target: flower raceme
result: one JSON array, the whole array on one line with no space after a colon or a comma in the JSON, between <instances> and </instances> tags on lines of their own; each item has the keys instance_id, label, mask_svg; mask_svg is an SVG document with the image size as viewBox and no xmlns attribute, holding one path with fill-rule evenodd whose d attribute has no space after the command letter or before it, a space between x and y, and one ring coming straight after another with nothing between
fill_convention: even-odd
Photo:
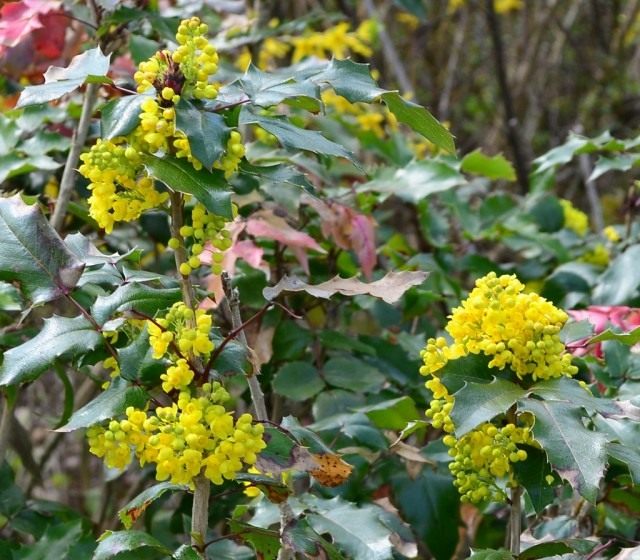
<instances>
[{"instance_id":1,"label":"flower raceme","mask_svg":"<svg viewBox=\"0 0 640 560\"><path fill-rule=\"evenodd\" d=\"M445 431L444 443L450 448L449 453L454 459L450 466L456 485L465 501L503 500L506 495L496 480L505 478L507 485L512 483L512 464L526 459L526 452L516 445L535 445L526 422L520 417L516 423L510 422L499 428L490 423L483 424L459 439L454 436L455 426L450 415L455 399L440 378L440 372L449 362L471 354L481 354L490 358L488 367L509 372L517 383L528 377L534 380L576 375L577 370L559 337L559 331L567 320L567 314L537 294L524 292L525 287L514 276L489 274L477 281L475 287L460 307L454 309L446 328L452 343L443 337L429 339L422 353L423 363L419 373L429 377L426 386L433 396L426 414L434 427Z\"/></svg>"}]
</instances>

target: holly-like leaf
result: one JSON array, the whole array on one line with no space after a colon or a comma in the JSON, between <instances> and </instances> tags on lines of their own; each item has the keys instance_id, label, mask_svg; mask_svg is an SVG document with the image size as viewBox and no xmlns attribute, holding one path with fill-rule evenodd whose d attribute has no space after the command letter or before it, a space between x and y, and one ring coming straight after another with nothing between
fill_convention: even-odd
<instances>
[{"instance_id":1,"label":"holly-like leaf","mask_svg":"<svg viewBox=\"0 0 640 560\"><path fill-rule=\"evenodd\" d=\"M175 108L176 116L176 128L181 131L188 137L192 155L203 164L204 168L210 169L215 161L219 160L225 149L230 130L221 115L199 109L187 101L181 99Z\"/></svg>"},{"instance_id":2,"label":"holly-like leaf","mask_svg":"<svg viewBox=\"0 0 640 560\"><path fill-rule=\"evenodd\" d=\"M78 410L71 417L68 423L56 431L63 432L68 432L94 425L108 419L114 418L124 413L127 407L131 406L142 409L148 400L148 395L142 388L129 385L123 378L116 378L111 383L109 387L94 399Z\"/></svg>"},{"instance_id":3,"label":"holly-like leaf","mask_svg":"<svg viewBox=\"0 0 640 560\"><path fill-rule=\"evenodd\" d=\"M264 73L252 64L250 64L243 78L236 83L239 87L256 106L265 107L275 106L292 99L304 99L310 108L315 111L319 110L320 88L313 82L309 80L296 80L287 75Z\"/></svg>"},{"instance_id":4,"label":"holly-like leaf","mask_svg":"<svg viewBox=\"0 0 640 560\"><path fill-rule=\"evenodd\" d=\"M121 286L107 296L98 296L91 310L92 315L99 324L104 324L114 313L135 310L153 316L158 310L165 309L181 299L181 290L177 288L154 288L141 283L130 283Z\"/></svg>"},{"instance_id":5,"label":"holly-like leaf","mask_svg":"<svg viewBox=\"0 0 640 560\"><path fill-rule=\"evenodd\" d=\"M495 378L489 383L468 383L455 393L455 403L451 413L451 417L455 426L456 437L460 438L479 425L490 420L499 414L503 414L519 399L526 395L526 390L509 381Z\"/></svg>"},{"instance_id":6,"label":"holly-like leaf","mask_svg":"<svg viewBox=\"0 0 640 560\"><path fill-rule=\"evenodd\" d=\"M319 284L311 285L296 277L284 276L275 286L264 288L263 293L266 300L273 300L283 292L298 292L303 291L315 297L327 299L338 293L349 296L362 295L368 295L379 298L387 303L392 304L399 300L406 291L413 286L421 284L427 277L428 273L420 271L403 271L399 272L389 272L382 279L369 283L362 282L356 278L345 279L337 276L330 280Z\"/></svg>"},{"instance_id":7,"label":"holly-like leaf","mask_svg":"<svg viewBox=\"0 0 640 560\"><path fill-rule=\"evenodd\" d=\"M229 219L233 219L231 203L231 192L224 177L224 173L218 170L209 171L204 169L196 171L187 160L170 157L160 158L146 154L143 158L143 162L149 174L175 191L193 195L199 201L211 212Z\"/></svg>"},{"instance_id":8,"label":"holly-like leaf","mask_svg":"<svg viewBox=\"0 0 640 560\"><path fill-rule=\"evenodd\" d=\"M535 417L533 432L536 440L540 442L548 457L549 462L563 479L567 480L585 499L594 503L598 495L599 483L604 473L606 454L605 445L607 439L600 433L589 430L583 425L581 409L566 402L536 400L529 397L519 401L518 409L533 413Z\"/></svg>"},{"instance_id":9,"label":"holly-like leaf","mask_svg":"<svg viewBox=\"0 0 640 560\"><path fill-rule=\"evenodd\" d=\"M599 334L588 340L588 344L596 343L606 341L613 340L629 346L632 346L640 342L640 327L638 327L629 332L621 333L615 332L610 329L605 330Z\"/></svg>"},{"instance_id":10,"label":"holly-like leaf","mask_svg":"<svg viewBox=\"0 0 640 560\"><path fill-rule=\"evenodd\" d=\"M495 180L502 179L510 181L515 181L516 177L515 170L512 164L501 154L492 157L484 154L479 150L475 150L464 157L461 162L461 169L465 172L486 177Z\"/></svg>"},{"instance_id":11,"label":"holly-like leaf","mask_svg":"<svg viewBox=\"0 0 640 560\"><path fill-rule=\"evenodd\" d=\"M368 64L357 63L350 60L341 60L333 59L321 72L311 77L311 81L325 86L329 86L339 95L345 98L352 103L359 102L371 102L376 100L382 95L390 92L379 87L371 76L370 68Z\"/></svg>"},{"instance_id":12,"label":"holly-like leaf","mask_svg":"<svg viewBox=\"0 0 640 560\"><path fill-rule=\"evenodd\" d=\"M593 292L593 303L604 305L619 305L624 304L637 297L640 284L640 267L636 266L640 258L640 245L632 245L624 252L616 257L610 264L606 271L601 275Z\"/></svg>"},{"instance_id":13,"label":"holly-like leaf","mask_svg":"<svg viewBox=\"0 0 640 560\"><path fill-rule=\"evenodd\" d=\"M101 136L106 139L127 135L135 129L139 123L139 117L141 110L141 105L148 96L144 95L132 95L113 99L104 105L101 110Z\"/></svg>"},{"instance_id":14,"label":"holly-like leaf","mask_svg":"<svg viewBox=\"0 0 640 560\"><path fill-rule=\"evenodd\" d=\"M640 484L640 453L635 449L627 445L613 442L608 444L607 449L609 455L614 459L626 465L635 484Z\"/></svg>"},{"instance_id":15,"label":"holly-like leaf","mask_svg":"<svg viewBox=\"0 0 640 560\"><path fill-rule=\"evenodd\" d=\"M276 560L280 546L280 540L278 532L276 531L254 526L232 519L229 523L229 527L232 532L238 535L238 537L253 547L258 558L262 560Z\"/></svg>"},{"instance_id":16,"label":"holly-like leaf","mask_svg":"<svg viewBox=\"0 0 640 560\"><path fill-rule=\"evenodd\" d=\"M340 157L353 160L353 154L342 146L326 138L318 131L303 129L292 124L284 117L270 117L259 115L246 106L242 110L240 116L240 125L256 124L271 134L273 134L286 149L293 151L306 150L317 154Z\"/></svg>"},{"instance_id":17,"label":"holly-like leaf","mask_svg":"<svg viewBox=\"0 0 640 560\"><path fill-rule=\"evenodd\" d=\"M44 324L41 330L35 337L20 345L7 350L4 354L3 362L0 368L0 386L11 385L34 380L48 368L57 358L73 359L94 350L102 341L102 337L85 317L81 316L71 318L54 316L44 320Z\"/></svg>"},{"instance_id":18,"label":"holly-like leaf","mask_svg":"<svg viewBox=\"0 0 640 560\"><path fill-rule=\"evenodd\" d=\"M21 94L16 107L24 107L30 105L48 102L59 98L75 90L87 81L111 82L106 76L109 69L110 56L105 56L99 46L73 57L68 67L64 68L51 66L44 75L45 83L41 85L27 86Z\"/></svg>"},{"instance_id":19,"label":"holly-like leaf","mask_svg":"<svg viewBox=\"0 0 640 560\"><path fill-rule=\"evenodd\" d=\"M396 117L401 122L407 125L438 147L448 153L455 153L455 143L452 135L426 108L406 100L396 92L382 94L382 99L389 109Z\"/></svg>"},{"instance_id":20,"label":"holly-like leaf","mask_svg":"<svg viewBox=\"0 0 640 560\"><path fill-rule=\"evenodd\" d=\"M133 524L144 512L148 506L167 492L178 491L184 491L188 487L166 482L162 482L146 489L139 494L118 511L119 518L127 530L130 529Z\"/></svg>"},{"instance_id":21,"label":"holly-like leaf","mask_svg":"<svg viewBox=\"0 0 640 560\"><path fill-rule=\"evenodd\" d=\"M171 557L171 551L157 539L151 535L141 531L129 530L127 531L118 531L114 532L108 531L101 537L98 546L93 555L92 560L109 560L121 553L128 552L138 551L143 548L148 548L156 551L168 557Z\"/></svg>"},{"instance_id":22,"label":"holly-like leaf","mask_svg":"<svg viewBox=\"0 0 640 560\"><path fill-rule=\"evenodd\" d=\"M523 462L518 462L513 465L517 479L527 492L534 510L539 514L555 499L555 493L553 487L547 483L546 477L552 473L544 451L530 446L525 447L527 454L527 460Z\"/></svg>"},{"instance_id":23,"label":"holly-like leaf","mask_svg":"<svg viewBox=\"0 0 640 560\"><path fill-rule=\"evenodd\" d=\"M334 545L323 538L310 526L308 521L304 518L293 519L282 531L282 543L298 554L295 555L305 558L314 558L330 560L344 560L344 557Z\"/></svg>"},{"instance_id":24,"label":"holly-like leaf","mask_svg":"<svg viewBox=\"0 0 640 560\"><path fill-rule=\"evenodd\" d=\"M24 294L35 304L44 303L70 292L77 283L82 273L84 266L65 245L59 235L48 223L36 205L30 206L24 203L19 195L8 198L0 198L0 280L19 283Z\"/></svg>"},{"instance_id":25,"label":"holly-like leaf","mask_svg":"<svg viewBox=\"0 0 640 560\"><path fill-rule=\"evenodd\" d=\"M160 375L165 371L165 364L161 361L153 358L153 352L149 343L149 336L146 327L131 344L117 350L119 358L120 370L120 376L129 381L139 381L146 385L158 382Z\"/></svg>"},{"instance_id":26,"label":"holly-like leaf","mask_svg":"<svg viewBox=\"0 0 640 560\"><path fill-rule=\"evenodd\" d=\"M580 385L577 380L563 377L563 378L545 380L538 383L528 390L529 393L537 395L546 401L564 401L574 406L581 406L590 412L598 412L606 416L615 416L623 413L623 409L620 404L610 399L598 398L592 395L591 392Z\"/></svg>"}]
</instances>

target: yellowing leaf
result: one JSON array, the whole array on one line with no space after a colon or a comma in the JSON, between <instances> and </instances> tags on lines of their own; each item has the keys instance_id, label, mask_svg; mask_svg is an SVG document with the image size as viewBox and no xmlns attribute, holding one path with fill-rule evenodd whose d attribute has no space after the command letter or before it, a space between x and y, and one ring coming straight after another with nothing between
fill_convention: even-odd
<instances>
[{"instance_id":1,"label":"yellowing leaf","mask_svg":"<svg viewBox=\"0 0 640 560\"><path fill-rule=\"evenodd\" d=\"M343 460L340 455L329 453L323 454L312 454L313 459L317 463L318 467L308 471L319 483L325 486L332 487L338 486L346 481L353 470L353 466Z\"/></svg>"}]
</instances>

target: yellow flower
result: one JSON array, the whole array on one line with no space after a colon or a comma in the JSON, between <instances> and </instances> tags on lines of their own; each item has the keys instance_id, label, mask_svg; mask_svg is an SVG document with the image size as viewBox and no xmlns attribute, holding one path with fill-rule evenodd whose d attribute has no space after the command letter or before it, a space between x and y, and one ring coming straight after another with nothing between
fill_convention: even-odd
<instances>
[{"instance_id":1,"label":"yellow flower","mask_svg":"<svg viewBox=\"0 0 640 560\"><path fill-rule=\"evenodd\" d=\"M569 200L561 199L560 203L562 207L564 216L564 227L573 231L578 235L582 237L586 235L589 225L588 216L583 212L575 208Z\"/></svg>"},{"instance_id":2,"label":"yellow flower","mask_svg":"<svg viewBox=\"0 0 640 560\"><path fill-rule=\"evenodd\" d=\"M608 226L603 229L602 233L610 242L615 243L620 242L621 238L617 230L612 226Z\"/></svg>"}]
</instances>

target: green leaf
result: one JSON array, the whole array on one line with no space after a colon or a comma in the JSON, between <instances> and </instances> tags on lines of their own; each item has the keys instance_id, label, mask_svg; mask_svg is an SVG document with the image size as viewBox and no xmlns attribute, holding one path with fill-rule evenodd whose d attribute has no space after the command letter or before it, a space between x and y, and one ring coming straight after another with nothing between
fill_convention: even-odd
<instances>
[{"instance_id":1,"label":"green leaf","mask_svg":"<svg viewBox=\"0 0 640 560\"><path fill-rule=\"evenodd\" d=\"M414 400L408 396L403 396L398 398L384 401L379 403L356 409L356 412L365 413L370 420L380 429L393 430L403 430L407 424L419 416Z\"/></svg>"},{"instance_id":2,"label":"green leaf","mask_svg":"<svg viewBox=\"0 0 640 560\"><path fill-rule=\"evenodd\" d=\"M479 550L473 553L469 558L469 560L514 560L513 555L509 551L502 549L498 550Z\"/></svg>"},{"instance_id":3,"label":"green leaf","mask_svg":"<svg viewBox=\"0 0 640 560\"><path fill-rule=\"evenodd\" d=\"M116 378L111 382L110 386L91 401L74 413L67 424L56 431L63 432L68 432L95 425L105 420L114 418L124 413L127 407L132 406L142 409L148 400L148 395L142 388L129 385L124 379Z\"/></svg>"},{"instance_id":4,"label":"green leaf","mask_svg":"<svg viewBox=\"0 0 640 560\"><path fill-rule=\"evenodd\" d=\"M160 158L146 154L143 158L143 162L149 174L166 185L174 191L191 194L211 212L229 219L233 219L231 204L231 192L224 177L224 173L218 170L209 171L204 169L196 171L187 160L170 157Z\"/></svg>"},{"instance_id":5,"label":"green leaf","mask_svg":"<svg viewBox=\"0 0 640 560\"><path fill-rule=\"evenodd\" d=\"M563 378L545 380L538 383L530 388L528 392L536 395L547 401L563 401L572 405L584 407L588 412L599 412L604 415L616 415L622 412L621 408L611 399L599 398L593 396L591 392L580 385L577 380L563 377Z\"/></svg>"},{"instance_id":6,"label":"green leaf","mask_svg":"<svg viewBox=\"0 0 640 560\"><path fill-rule=\"evenodd\" d=\"M102 337L85 317L81 316L71 318L55 316L45 319L42 329L35 337L24 343L5 352L3 362L0 368L0 386L16 384L36 379L42 373L57 359L63 357L68 360L88 353L102 343Z\"/></svg>"},{"instance_id":7,"label":"green leaf","mask_svg":"<svg viewBox=\"0 0 640 560\"><path fill-rule=\"evenodd\" d=\"M546 476L551 474L551 470L545 452L534 447L526 446L527 460L523 462L518 462L513 465L517 479L527 492L536 513L540 514L548 505L552 503L555 497L555 493L553 487L549 485L545 479Z\"/></svg>"},{"instance_id":8,"label":"green leaf","mask_svg":"<svg viewBox=\"0 0 640 560\"><path fill-rule=\"evenodd\" d=\"M451 477L436 473L424 468L414 479L404 473L392 479L394 502L402 513L402 517L409 523L420 541L425 542L433 556L438 560L448 560L454 556L458 541L459 507L459 495L452 483Z\"/></svg>"},{"instance_id":9,"label":"green leaf","mask_svg":"<svg viewBox=\"0 0 640 560\"><path fill-rule=\"evenodd\" d=\"M565 324L559 334L561 341L566 345L589 337L593 334L594 326L589 320L584 320L576 321L572 320ZM639 339L640 341L640 334Z\"/></svg>"},{"instance_id":10,"label":"green leaf","mask_svg":"<svg viewBox=\"0 0 640 560\"><path fill-rule=\"evenodd\" d=\"M638 163L638 157L627 154L623 154L612 157L604 156L600 156L597 161L591 174L588 179L590 181L594 181L609 171L629 171L632 167Z\"/></svg>"},{"instance_id":11,"label":"green leaf","mask_svg":"<svg viewBox=\"0 0 640 560\"><path fill-rule=\"evenodd\" d=\"M153 288L141 283L131 283L122 285L109 295L98 297L92 307L91 314L100 325L104 324L114 313L135 310L151 316L155 315L157 311L168 308L174 303L180 300L182 296L180 288Z\"/></svg>"},{"instance_id":12,"label":"green leaf","mask_svg":"<svg viewBox=\"0 0 640 560\"><path fill-rule=\"evenodd\" d=\"M201 560L201 557L196 550L192 547L188 545L182 545L173 553L172 560Z\"/></svg>"},{"instance_id":13,"label":"green leaf","mask_svg":"<svg viewBox=\"0 0 640 560\"><path fill-rule=\"evenodd\" d=\"M82 273L84 266L69 250L55 231L44 218L37 205L29 206L17 195L9 198L0 198L0 280L19 283L24 294L36 304L50 301L70 292L77 283Z\"/></svg>"},{"instance_id":14,"label":"green leaf","mask_svg":"<svg viewBox=\"0 0 640 560\"><path fill-rule=\"evenodd\" d=\"M335 546L323 538L310 526L308 521L304 518L298 518L291 521L284 529L281 537L282 543L286 545L297 554L295 555L305 558L320 558L330 560L344 560L343 556Z\"/></svg>"},{"instance_id":15,"label":"green leaf","mask_svg":"<svg viewBox=\"0 0 640 560\"><path fill-rule=\"evenodd\" d=\"M565 541L560 541L546 542L535 545L528 548L519 555L517 560L531 560L553 557L574 552L576 550L569 544L572 540L568 539Z\"/></svg>"},{"instance_id":16,"label":"green leaf","mask_svg":"<svg viewBox=\"0 0 640 560\"><path fill-rule=\"evenodd\" d=\"M88 81L110 81L106 76L109 69L110 56L105 56L99 47L74 56L68 67L64 68L51 66L44 75L45 83L41 85L27 86L20 95L16 108L43 103L57 99L73 91Z\"/></svg>"},{"instance_id":17,"label":"green leaf","mask_svg":"<svg viewBox=\"0 0 640 560\"><path fill-rule=\"evenodd\" d=\"M526 395L526 390L509 381L495 378L489 383L480 383L468 382L460 390L455 393L455 403L451 413L451 417L455 426L455 435L460 438L479 425L490 420L499 414L503 414L519 399Z\"/></svg>"},{"instance_id":18,"label":"green leaf","mask_svg":"<svg viewBox=\"0 0 640 560\"><path fill-rule=\"evenodd\" d=\"M470 354L467 356L449 361L446 365L437 372L443 383L451 393L458 391L467 383L478 383L489 382L493 379L495 371L488 367L489 357L479 354Z\"/></svg>"},{"instance_id":19,"label":"green leaf","mask_svg":"<svg viewBox=\"0 0 640 560\"><path fill-rule=\"evenodd\" d=\"M528 397L519 401L519 409L531 412L535 417L533 432L536 440L540 442L548 457L550 463L562 478L566 480L588 501L595 503L605 466L605 437L600 433L589 430L583 425L581 410L565 402L535 400Z\"/></svg>"},{"instance_id":20,"label":"green leaf","mask_svg":"<svg viewBox=\"0 0 640 560\"><path fill-rule=\"evenodd\" d=\"M382 372L375 367L362 360L352 357L333 357L325 363L322 372L325 381L331 385L357 392L377 392L386 379Z\"/></svg>"},{"instance_id":21,"label":"green leaf","mask_svg":"<svg viewBox=\"0 0 640 560\"><path fill-rule=\"evenodd\" d=\"M465 172L486 177L493 180L504 179L510 181L515 181L516 177L515 170L512 164L501 154L492 157L484 154L479 150L475 150L464 157L461 162L461 169Z\"/></svg>"},{"instance_id":22,"label":"green leaf","mask_svg":"<svg viewBox=\"0 0 640 560\"><path fill-rule=\"evenodd\" d=\"M148 506L167 492L172 491L184 491L187 487L167 482L161 482L144 490L118 511L118 516L126 529L130 529L132 525L142 514Z\"/></svg>"},{"instance_id":23,"label":"green leaf","mask_svg":"<svg viewBox=\"0 0 640 560\"><path fill-rule=\"evenodd\" d=\"M325 69L316 75L311 77L312 81L324 85L328 85L339 95L344 97L352 103L359 102L371 102L377 99L382 95L389 92L389 90L380 89L371 76L369 64L356 63L351 60L342 60L332 59Z\"/></svg>"},{"instance_id":24,"label":"green leaf","mask_svg":"<svg viewBox=\"0 0 640 560\"><path fill-rule=\"evenodd\" d=\"M426 108L406 100L396 92L382 94L382 98L387 107L396 117L401 122L407 125L438 147L448 153L455 154L455 143L452 135Z\"/></svg>"},{"instance_id":25,"label":"green leaf","mask_svg":"<svg viewBox=\"0 0 640 560\"><path fill-rule=\"evenodd\" d=\"M290 123L286 117L268 117L257 114L245 105L240 114L240 125L255 124L274 135L285 148L292 151L305 150L318 154L342 157L353 161L354 155L342 146L326 138L318 131L302 129Z\"/></svg>"},{"instance_id":26,"label":"green leaf","mask_svg":"<svg viewBox=\"0 0 640 560\"><path fill-rule=\"evenodd\" d=\"M633 480L636 485L640 484L640 453L635 449L621 443L614 443L616 442L608 444L607 450L610 456L616 460L621 462L626 465Z\"/></svg>"},{"instance_id":27,"label":"green leaf","mask_svg":"<svg viewBox=\"0 0 640 560\"><path fill-rule=\"evenodd\" d=\"M82 519L76 519L61 523L48 525L44 534L33 546L29 547L28 552L20 555L20 560L50 560L55 558L66 559L72 559L71 552L73 547L87 535L88 531L84 528Z\"/></svg>"},{"instance_id":28,"label":"green leaf","mask_svg":"<svg viewBox=\"0 0 640 560\"><path fill-rule=\"evenodd\" d=\"M253 526L236 520L229 521L229 527L232 532L238 535L238 537L253 547L256 553L257 557L263 560L276 560L280 546L279 533L276 531Z\"/></svg>"},{"instance_id":29,"label":"green leaf","mask_svg":"<svg viewBox=\"0 0 640 560\"><path fill-rule=\"evenodd\" d=\"M92 560L108 560L121 553L127 552L136 551L142 548L149 548L154 550L169 557L171 556L171 551L157 539L151 535L141 531L131 530L129 531L118 531L114 532L108 531L101 538L97 548L94 553Z\"/></svg>"},{"instance_id":30,"label":"green leaf","mask_svg":"<svg viewBox=\"0 0 640 560\"><path fill-rule=\"evenodd\" d=\"M244 76L238 83L243 92L247 95L254 105L262 107L269 107L277 105L288 100L302 98L310 103L309 108L315 111L319 110L320 88L313 82L309 80L298 81L286 75L265 73L261 71L251 63Z\"/></svg>"},{"instance_id":31,"label":"green leaf","mask_svg":"<svg viewBox=\"0 0 640 560\"><path fill-rule=\"evenodd\" d=\"M395 195L402 199L414 204L431 195L452 189L458 186L464 185L468 182L461 173L447 162L438 160L425 160L421 161L414 161L399 169L386 168L374 179L357 187L358 192L368 192L372 191L384 194Z\"/></svg>"},{"instance_id":32,"label":"green leaf","mask_svg":"<svg viewBox=\"0 0 640 560\"><path fill-rule=\"evenodd\" d=\"M130 345L118 349L118 360L120 368L120 376L124 379L130 381L139 381L147 385L151 385L159 381L159 376L165 372L166 367L162 360L153 359L153 352L150 346L148 332L146 326L139 335Z\"/></svg>"},{"instance_id":33,"label":"green leaf","mask_svg":"<svg viewBox=\"0 0 640 560\"><path fill-rule=\"evenodd\" d=\"M138 126L142 102L150 97L146 95L132 95L113 99L104 105L101 110L101 136L106 139L111 139L115 137L127 135L131 132Z\"/></svg>"},{"instance_id":34,"label":"green leaf","mask_svg":"<svg viewBox=\"0 0 640 560\"><path fill-rule=\"evenodd\" d=\"M275 392L286 397L296 401L303 401L312 397L324 389L325 384L314 366L305 362L290 362L282 367L277 373L273 380L273 388Z\"/></svg>"},{"instance_id":35,"label":"green leaf","mask_svg":"<svg viewBox=\"0 0 640 560\"><path fill-rule=\"evenodd\" d=\"M587 342L590 344L606 341L613 340L629 346L632 346L640 342L640 326L631 331L626 333L618 333L614 332L610 329L607 329L592 338Z\"/></svg>"},{"instance_id":36,"label":"green leaf","mask_svg":"<svg viewBox=\"0 0 640 560\"><path fill-rule=\"evenodd\" d=\"M610 264L606 271L601 275L593 292L592 303L596 305L619 305L624 304L637 297L640 286L640 267L636 266L640 258L640 245L632 245L623 253L617 256Z\"/></svg>"},{"instance_id":37,"label":"green leaf","mask_svg":"<svg viewBox=\"0 0 640 560\"><path fill-rule=\"evenodd\" d=\"M176 116L176 128L184 133L188 138L192 154L201 162L206 169L211 169L214 162L220 159L224 152L231 129L226 124L224 118L218 114L198 109L192 104L182 98L175 108Z\"/></svg>"}]
</instances>

